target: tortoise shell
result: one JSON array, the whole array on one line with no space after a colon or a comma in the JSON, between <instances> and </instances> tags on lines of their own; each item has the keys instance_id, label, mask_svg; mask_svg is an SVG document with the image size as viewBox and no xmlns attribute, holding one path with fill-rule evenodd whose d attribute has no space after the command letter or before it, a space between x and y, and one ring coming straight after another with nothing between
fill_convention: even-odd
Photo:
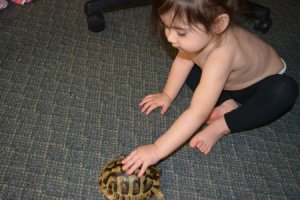
<instances>
[{"instance_id":1,"label":"tortoise shell","mask_svg":"<svg viewBox=\"0 0 300 200\"><path fill-rule=\"evenodd\" d=\"M149 200L155 195L158 200L163 200L164 198L162 193L160 189L160 180L161 170L153 166L148 167L148 168L142 177L137 176L139 170L137 170L132 174L129 177L126 172L122 170L122 164L121 162L124 157L124 155L106 164L100 172L99 181L100 190L108 200Z\"/></svg>"}]
</instances>

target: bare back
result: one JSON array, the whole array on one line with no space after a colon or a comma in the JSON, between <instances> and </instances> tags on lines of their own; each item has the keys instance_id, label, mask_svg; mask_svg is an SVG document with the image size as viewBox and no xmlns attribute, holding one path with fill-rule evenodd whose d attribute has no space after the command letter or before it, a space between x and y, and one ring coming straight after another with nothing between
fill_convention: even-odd
<instances>
[{"instance_id":1,"label":"bare back","mask_svg":"<svg viewBox=\"0 0 300 200\"><path fill-rule=\"evenodd\" d=\"M218 48L223 48L228 54L232 54L231 56L233 59L230 73L228 78L224 86L224 90L237 90L245 88L268 76L276 74L283 68L283 63L278 55L271 46L262 40L256 35L247 31L240 27L235 27L224 33L224 38ZM194 62L201 66L205 66L205 60L195 58Z\"/></svg>"}]
</instances>

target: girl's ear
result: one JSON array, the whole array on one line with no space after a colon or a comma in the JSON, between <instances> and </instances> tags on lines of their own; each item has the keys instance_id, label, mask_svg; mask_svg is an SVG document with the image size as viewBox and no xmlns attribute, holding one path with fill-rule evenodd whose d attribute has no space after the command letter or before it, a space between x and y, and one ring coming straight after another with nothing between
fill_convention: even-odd
<instances>
[{"instance_id":1,"label":"girl's ear","mask_svg":"<svg viewBox=\"0 0 300 200\"><path fill-rule=\"evenodd\" d=\"M228 26L230 21L230 18L228 14L220 14L215 20L213 26L213 32L216 34L220 34L224 32Z\"/></svg>"}]
</instances>

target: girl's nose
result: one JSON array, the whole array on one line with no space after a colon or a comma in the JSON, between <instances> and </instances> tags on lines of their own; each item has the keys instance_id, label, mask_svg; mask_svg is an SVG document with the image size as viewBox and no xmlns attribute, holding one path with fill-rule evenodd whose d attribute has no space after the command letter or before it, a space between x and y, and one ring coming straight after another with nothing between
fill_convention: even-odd
<instances>
[{"instance_id":1,"label":"girl's nose","mask_svg":"<svg viewBox=\"0 0 300 200\"><path fill-rule=\"evenodd\" d=\"M167 37L168 42L173 43L177 42L176 41L176 36L174 31L166 29L165 33L166 35L166 39Z\"/></svg>"}]
</instances>

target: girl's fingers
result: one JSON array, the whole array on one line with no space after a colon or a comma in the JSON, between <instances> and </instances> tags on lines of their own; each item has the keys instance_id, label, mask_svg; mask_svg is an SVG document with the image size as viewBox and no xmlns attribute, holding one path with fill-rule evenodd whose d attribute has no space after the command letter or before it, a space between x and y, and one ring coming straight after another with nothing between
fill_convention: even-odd
<instances>
[{"instance_id":1,"label":"girl's fingers","mask_svg":"<svg viewBox=\"0 0 300 200\"><path fill-rule=\"evenodd\" d=\"M143 162L141 169L138 174L138 177L141 177L145 172L148 166L149 165L147 165L144 163Z\"/></svg>"},{"instance_id":2,"label":"girl's fingers","mask_svg":"<svg viewBox=\"0 0 300 200\"><path fill-rule=\"evenodd\" d=\"M121 162L123 165L122 169L126 171L129 167L130 169L130 166L134 163L136 159L134 157L136 153L136 151L132 151L126 158L121 161Z\"/></svg>"},{"instance_id":3,"label":"girl's fingers","mask_svg":"<svg viewBox=\"0 0 300 200\"><path fill-rule=\"evenodd\" d=\"M142 162L140 160L136 160L138 161L135 161L133 165L128 169L130 170L127 170L127 174L130 175L137 169L141 166Z\"/></svg>"},{"instance_id":4,"label":"girl's fingers","mask_svg":"<svg viewBox=\"0 0 300 200\"><path fill-rule=\"evenodd\" d=\"M139 105L142 106L147 103L151 101L154 101L158 96L159 98L160 94L152 94L150 95L149 95L143 98Z\"/></svg>"},{"instance_id":5,"label":"girl's fingers","mask_svg":"<svg viewBox=\"0 0 300 200\"><path fill-rule=\"evenodd\" d=\"M149 108L148 106L148 108L145 112L147 115L151 112L156 108L158 107L155 103L155 106L153 103L152 106L151 104Z\"/></svg>"},{"instance_id":6,"label":"girl's fingers","mask_svg":"<svg viewBox=\"0 0 300 200\"><path fill-rule=\"evenodd\" d=\"M139 104L139 106L143 106L144 105L150 101L152 100L150 99L143 99Z\"/></svg>"},{"instance_id":7,"label":"girl's fingers","mask_svg":"<svg viewBox=\"0 0 300 200\"><path fill-rule=\"evenodd\" d=\"M152 100L153 99L153 95L149 95L145 97L144 97L140 103L139 105L141 106L146 103Z\"/></svg>"},{"instance_id":8,"label":"girl's fingers","mask_svg":"<svg viewBox=\"0 0 300 200\"><path fill-rule=\"evenodd\" d=\"M164 105L163 104L161 111L161 115L164 115L166 112L168 108L168 106Z\"/></svg>"},{"instance_id":9,"label":"girl's fingers","mask_svg":"<svg viewBox=\"0 0 300 200\"><path fill-rule=\"evenodd\" d=\"M129 169L128 168L132 165L132 163L126 162L127 163L123 164L122 169L123 170L125 171Z\"/></svg>"},{"instance_id":10,"label":"girl's fingers","mask_svg":"<svg viewBox=\"0 0 300 200\"><path fill-rule=\"evenodd\" d=\"M152 104L148 103L146 104L142 107L141 112L145 113L151 105Z\"/></svg>"},{"instance_id":11,"label":"girl's fingers","mask_svg":"<svg viewBox=\"0 0 300 200\"><path fill-rule=\"evenodd\" d=\"M142 112L148 114L160 105L156 104L158 103L152 102L148 102L148 103L144 105L141 111Z\"/></svg>"}]
</instances>

